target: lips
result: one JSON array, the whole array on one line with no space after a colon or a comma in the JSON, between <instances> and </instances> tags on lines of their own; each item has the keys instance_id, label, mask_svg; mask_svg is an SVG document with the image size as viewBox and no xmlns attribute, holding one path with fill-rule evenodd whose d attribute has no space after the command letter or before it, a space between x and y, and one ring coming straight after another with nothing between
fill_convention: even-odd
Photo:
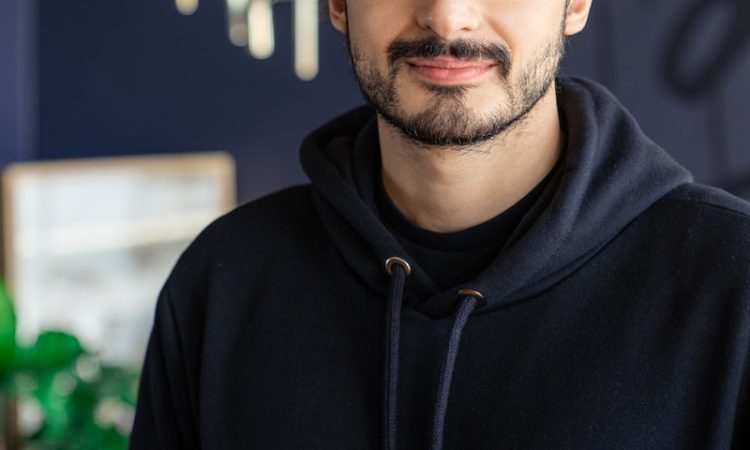
<instances>
[{"instance_id":1,"label":"lips","mask_svg":"<svg viewBox=\"0 0 750 450\"><path fill-rule=\"evenodd\" d=\"M462 84L474 81L495 68L496 64L489 61L473 60L469 61L450 58L436 58L432 59L407 59L406 62L409 66L414 74L423 79L431 83L438 84Z\"/></svg>"}]
</instances>

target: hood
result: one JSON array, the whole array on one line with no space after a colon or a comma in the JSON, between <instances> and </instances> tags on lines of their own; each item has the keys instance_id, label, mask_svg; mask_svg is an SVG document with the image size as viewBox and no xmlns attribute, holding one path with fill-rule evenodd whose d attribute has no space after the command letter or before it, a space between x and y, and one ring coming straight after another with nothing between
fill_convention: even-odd
<instances>
[{"instance_id":1,"label":"hood","mask_svg":"<svg viewBox=\"0 0 750 450\"><path fill-rule=\"evenodd\" d=\"M559 79L557 83L560 114L568 138L561 169L536 204L523 219L507 243L490 266L472 280L441 292L424 271L414 265L404 293L404 302L426 316L435 318L450 315L459 300L459 289L468 288L481 292L485 299L473 312L480 314L532 296L564 278L592 256L646 209L676 187L692 180L691 175L658 146L645 136L633 118L610 92L596 83L581 79ZM373 289L384 295L388 293L389 279L384 267L385 261L392 256L409 257L373 209L374 181L380 174L379 144L374 111L368 107L361 107L335 119L314 132L303 142L301 152L302 165L312 183L314 200L321 219L340 253L358 276Z\"/></svg>"}]
</instances>

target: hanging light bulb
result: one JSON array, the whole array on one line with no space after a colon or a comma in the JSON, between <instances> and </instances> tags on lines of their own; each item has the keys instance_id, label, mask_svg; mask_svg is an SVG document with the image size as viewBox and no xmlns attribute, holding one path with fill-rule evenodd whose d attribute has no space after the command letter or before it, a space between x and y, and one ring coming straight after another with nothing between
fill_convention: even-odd
<instances>
[{"instance_id":1,"label":"hanging light bulb","mask_svg":"<svg viewBox=\"0 0 750 450\"><path fill-rule=\"evenodd\" d=\"M294 60L295 72L298 77L303 80L310 80L316 77L318 73L318 38L319 30L318 25L319 21L317 0L294 0Z\"/></svg>"},{"instance_id":2,"label":"hanging light bulb","mask_svg":"<svg viewBox=\"0 0 750 450\"><path fill-rule=\"evenodd\" d=\"M184 15L191 15L195 13L198 7L198 0L175 0L176 6L179 12Z\"/></svg>"},{"instance_id":3,"label":"hanging light bulb","mask_svg":"<svg viewBox=\"0 0 750 450\"><path fill-rule=\"evenodd\" d=\"M273 16L271 0L250 0L249 6L247 11L248 47L250 54L257 59L267 59L272 55L275 47Z\"/></svg>"},{"instance_id":4,"label":"hanging light bulb","mask_svg":"<svg viewBox=\"0 0 750 450\"><path fill-rule=\"evenodd\" d=\"M249 0L226 0L227 18L228 33L230 42L239 47L244 47L248 45L248 35L247 12L249 5Z\"/></svg>"}]
</instances>

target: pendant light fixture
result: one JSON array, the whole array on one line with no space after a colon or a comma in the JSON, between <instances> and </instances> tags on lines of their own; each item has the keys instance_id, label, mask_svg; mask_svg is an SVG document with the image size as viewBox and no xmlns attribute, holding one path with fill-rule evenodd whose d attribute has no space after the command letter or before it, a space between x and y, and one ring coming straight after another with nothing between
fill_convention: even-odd
<instances>
[{"instance_id":1,"label":"pendant light fixture","mask_svg":"<svg viewBox=\"0 0 750 450\"><path fill-rule=\"evenodd\" d=\"M293 16L294 72L302 80L312 80L317 76L319 68L319 11L318 0L224 0L227 13L227 29L230 42L238 47L246 47L251 56L260 60L269 58L275 50L275 36L273 10L275 4L285 1L293 3ZM198 10L199 0L175 0L177 10L184 15L192 15Z\"/></svg>"}]
</instances>

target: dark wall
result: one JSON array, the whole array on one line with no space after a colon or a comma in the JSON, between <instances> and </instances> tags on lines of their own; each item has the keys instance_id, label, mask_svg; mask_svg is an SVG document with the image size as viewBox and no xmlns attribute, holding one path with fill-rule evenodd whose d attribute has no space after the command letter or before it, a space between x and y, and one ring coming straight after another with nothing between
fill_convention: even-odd
<instances>
[{"instance_id":1,"label":"dark wall","mask_svg":"<svg viewBox=\"0 0 750 450\"><path fill-rule=\"evenodd\" d=\"M571 74L583 74L600 81L611 89L638 119L648 134L691 170L699 181L717 184L737 194L750 198L750 67L750 0L595 0L588 29L579 37L572 40L565 71Z\"/></svg>"},{"instance_id":2,"label":"dark wall","mask_svg":"<svg viewBox=\"0 0 750 450\"><path fill-rule=\"evenodd\" d=\"M117 154L228 150L238 159L240 200L245 200L288 184L304 180L298 161L298 145L305 133L330 117L359 103L360 98L349 69L343 38L326 23L321 24L321 73L313 82L299 81L293 73L291 41L291 8L289 4L276 5L277 48L273 57L264 61L252 60L243 49L234 47L226 37L223 2L216 0L204 0L195 16L180 16L170 0L132 0L125 2L93 0L40 0L40 156L45 159Z\"/></svg>"},{"instance_id":3,"label":"dark wall","mask_svg":"<svg viewBox=\"0 0 750 450\"><path fill-rule=\"evenodd\" d=\"M18 146L18 135L17 130L19 126L17 118L17 106L19 102L17 91L18 80L16 67L18 63L19 53L17 46L18 35L17 14L18 5L16 1L1 1L0 7L0 142L3 158L16 153Z\"/></svg>"},{"instance_id":4,"label":"dark wall","mask_svg":"<svg viewBox=\"0 0 750 450\"><path fill-rule=\"evenodd\" d=\"M222 1L204 0L196 16L180 17L170 0L132 0L125 2L94 0L39 0L39 111L38 156L42 159L118 154L227 149L239 160L240 200L246 200L279 187L304 179L296 159L299 141L307 131L337 113L360 102L340 36L324 21L321 25L321 75L313 82L297 81L292 72L289 3L276 5L277 53L268 61L254 61L229 43L225 33ZM692 170L700 181L720 184L738 194L750 197L750 105L750 2L746 0L595 0L589 28L580 36L572 39L564 73L588 75L610 87L639 119L646 132Z\"/></svg>"},{"instance_id":5,"label":"dark wall","mask_svg":"<svg viewBox=\"0 0 750 450\"><path fill-rule=\"evenodd\" d=\"M34 146L33 139L35 121L33 115L35 81L34 77L33 60L35 52L33 45L35 26L33 3L27 0L0 0L0 166L14 161L31 158Z\"/></svg>"}]
</instances>

